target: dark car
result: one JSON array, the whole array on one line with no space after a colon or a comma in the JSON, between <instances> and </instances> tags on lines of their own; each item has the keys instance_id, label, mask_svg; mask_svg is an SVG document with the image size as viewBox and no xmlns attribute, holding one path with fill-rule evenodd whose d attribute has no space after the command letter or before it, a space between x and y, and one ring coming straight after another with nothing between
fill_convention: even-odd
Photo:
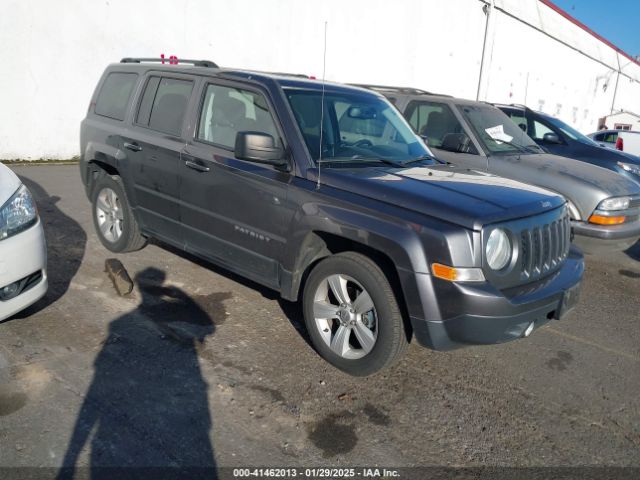
<instances>
[{"instance_id":1,"label":"dark car","mask_svg":"<svg viewBox=\"0 0 640 480\"><path fill-rule=\"evenodd\" d=\"M433 159L425 145L394 107L380 94L358 88L266 73L219 69L211 61L167 66L138 59L126 59L107 68L99 82L81 126L80 174L90 200L97 234L104 246L115 253L141 249L152 236L278 291L284 299L302 302L306 327L317 351L336 367L355 375L367 375L388 365L397 358L413 335L424 346L443 350L474 344L491 344L528 336L534 328L565 315L574 305L584 266L582 254L570 244L570 222L564 198L517 182L444 164ZM256 317L256 329L263 322L279 320Z\"/></svg>"},{"instance_id":2,"label":"dark car","mask_svg":"<svg viewBox=\"0 0 640 480\"><path fill-rule=\"evenodd\" d=\"M567 199L576 244L590 253L612 250L625 250L640 238L640 185L622 176L603 168L547 153L499 109L490 104L435 94L408 88L370 86L373 90L382 93L390 99L403 114L417 133L423 137L437 158L474 170L483 171L548 189L562 195Z\"/></svg>"},{"instance_id":3,"label":"dark car","mask_svg":"<svg viewBox=\"0 0 640 480\"><path fill-rule=\"evenodd\" d=\"M561 120L541 112L534 111L526 107L517 105L504 105L496 104L496 106L506 114L540 146L550 153L597 165L620 174L640 184L640 157L607 148L579 132Z\"/></svg>"}]
</instances>

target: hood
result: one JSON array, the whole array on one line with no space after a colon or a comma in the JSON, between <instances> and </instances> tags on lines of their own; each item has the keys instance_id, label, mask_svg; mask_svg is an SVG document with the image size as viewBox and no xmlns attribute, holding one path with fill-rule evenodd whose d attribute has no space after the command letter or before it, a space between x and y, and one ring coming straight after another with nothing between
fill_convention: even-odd
<instances>
[{"instance_id":1,"label":"hood","mask_svg":"<svg viewBox=\"0 0 640 480\"><path fill-rule=\"evenodd\" d=\"M5 165L0 163L0 207L14 194L21 184L21 182L17 176Z\"/></svg>"},{"instance_id":2,"label":"hood","mask_svg":"<svg viewBox=\"0 0 640 480\"><path fill-rule=\"evenodd\" d=\"M577 155L568 155L572 158L580 159L581 156L586 156L595 160L600 160L608 162L623 162L635 164L640 164L640 157L621 151L612 149L599 145L591 145L583 143L577 141L573 141L574 150ZM556 151L550 150L552 153L561 155L562 154L560 150Z\"/></svg>"},{"instance_id":3,"label":"hood","mask_svg":"<svg viewBox=\"0 0 640 480\"><path fill-rule=\"evenodd\" d=\"M343 190L367 197L433 217L471 229L480 230L483 225L525 217L545 212L564 204L564 199L546 190L511 180L450 165L410 167L405 169L387 168L328 168L322 171L322 183Z\"/></svg>"},{"instance_id":4,"label":"hood","mask_svg":"<svg viewBox=\"0 0 640 480\"><path fill-rule=\"evenodd\" d=\"M622 175L598 166L568 158L550 154L525 154L521 155L498 156L494 155L489 157L489 172L545 188L563 195L575 205L583 218L588 217L602 200L611 197L640 194L640 185Z\"/></svg>"}]
</instances>

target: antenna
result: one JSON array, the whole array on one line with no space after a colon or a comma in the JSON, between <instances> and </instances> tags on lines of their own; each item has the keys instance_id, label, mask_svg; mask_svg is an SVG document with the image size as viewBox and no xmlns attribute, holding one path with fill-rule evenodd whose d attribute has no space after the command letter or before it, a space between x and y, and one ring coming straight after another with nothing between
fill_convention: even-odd
<instances>
[{"instance_id":1,"label":"antenna","mask_svg":"<svg viewBox=\"0 0 640 480\"><path fill-rule=\"evenodd\" d=\"M524 138L525 134L528 135L529 131L528 125L528 121L526 113L527 98L528 92L529 76L530 72L527 72L525 87L524 98L524 102L522 106L522 109L524 121L524 125L526 126L527 130L522 132L524 133L521 136L521 142L524 143Z\"/></svg>"},{"instance_id":2,"label":"antenna","mask_svg":"<svg viewBox=\"0 0 640 480\"><path fill-rule=\"evenodd\" d=\"M320 188L322 156L323 134L324 112L325 84L326 60L326 52L327 30L327 26L328 22L325 20L324 27L324 37L323 60L322 85L321 104L321 117L320 122L319 145L318 173L317 184L316 189Z\"/></svg>"}]
</instances>

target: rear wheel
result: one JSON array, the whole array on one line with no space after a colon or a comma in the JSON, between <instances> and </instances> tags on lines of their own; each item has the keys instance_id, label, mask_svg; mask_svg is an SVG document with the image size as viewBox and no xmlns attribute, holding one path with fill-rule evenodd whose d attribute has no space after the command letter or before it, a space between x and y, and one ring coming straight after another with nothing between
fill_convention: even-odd
<instances>
[{"instance_id":1,"label":"rear wheel","mask_svg":"<svg viewBox=\"0 0 640 480\"><path fill-rule=\"evenodd\" d=\"M329 363L354 376L367 376L389 366L402 354L408 342L401 314L393 290L381 269L369 258L354 252L346 252L329 257L321 262L312 270L306 283L303 295L303 305L306 326L315 348Z\"/></svg>"},{"instance_id":2,"label":"rear wheel","mask_svg":"<svg viewBox=\"0 0 640 480\"><path fill-rule=\"evenodd\" d=\"M102 244L109 250L116 253L123 253L138 250L146 246L146 238L141 235L137 222L129 205L120 177L104 174L99 177L94 186L92 195L93 219L97 234Z\"/></svg>"}]
</instances>

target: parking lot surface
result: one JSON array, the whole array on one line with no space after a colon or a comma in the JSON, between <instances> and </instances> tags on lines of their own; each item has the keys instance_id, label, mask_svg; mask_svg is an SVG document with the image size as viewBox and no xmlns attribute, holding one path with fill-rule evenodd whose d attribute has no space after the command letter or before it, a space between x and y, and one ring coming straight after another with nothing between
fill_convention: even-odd
<instances>
[{"instance_id":1,"label":"parking lot surface","mask_svg":"<svg viewBox=\"0 0 640 480\"><path fill-rule=\"evenodd\" d=\"M439 353L411 345L408 354L394 367L369 378L351 378L328 365L309 346L298 306L278 299L275 293L181 252L155 243L136 253L113 255L99 244L76 166L27 166L13 168L36 196L48 241L50 289L43 301L14 318L0 323L0 466L120 465L275 466L379 465L390 466L442 465L449 466L560 466L591 465L640 466L640 244L627 252L588 257L580 305L569 317L538 329L530 338L506 344ZM119 297L105 271L106 258L119 258L137 284L129 298Z\"/></svg>"}]
</instances>

